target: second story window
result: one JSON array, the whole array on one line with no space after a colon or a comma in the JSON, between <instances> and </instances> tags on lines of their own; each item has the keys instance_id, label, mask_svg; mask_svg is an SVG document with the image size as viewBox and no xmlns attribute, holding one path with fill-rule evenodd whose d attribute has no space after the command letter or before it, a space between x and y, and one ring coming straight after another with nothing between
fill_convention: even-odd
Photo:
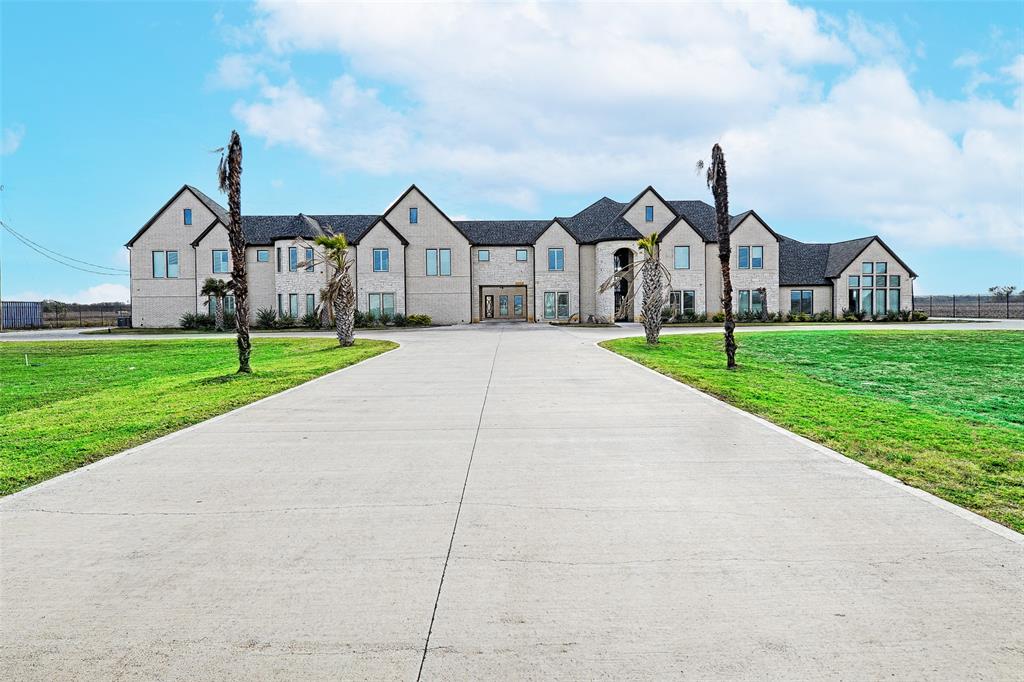
<instances>
[{"instance_id":1,"label":"second story window","mask_svg":"<svg viewBox=\"0 0 1024 682\"><path fill-rule=\"evenodd\" d=\"M166 269L166 273L167 278L179 278L179 272L178 251L166 251L166 261L167 265Z\"/></svg>"},{"instance_id":2,"label":"second story window","mask_svg":"<svg viewBox=\"0 0 1024 682\"><path fill-rule=\"evenodd\" d=\"M516 261L521 262L526 262L528 259L528 249L516 249Z\"/></svg>"},{"instance_id":3,"label":"second story window","mask_svg":"<svg viewBox=\"0 0 1024 682\"><path fill-rule=\"evenodd\" d=\"M751 269L763 269L763 246L751 246Z\"/></svg>"},{"instance_id":4,"label":"second story window","mask_svg":"<svg viewBox=\"0 0 1024 682\"><path fill-rule=\"evenodd\" d=\"M185 208L183 211L183 217L184 225L192 225L192 208Z\"/></svg>"},{"instance_id":5,"label":"second story window","mask_svg":"<svg viewBox=\"0 0 1024 682\"><path fill-rule=\"evenodd\" d=\"M170 278L179 278L178 251L152 251L153 278L157 279Z\"/></svg>"},{"instance_id":6,"label":"second story window","mask_svg":"<svg viewBox=\"0 0 1024 682\"><path fill-rule=\"evenodd\" d=\"M276 247L276 270L278 273L282 272L282 247Z\"/></svg>"},{"instance_id":7,"label":"second story window","mask_svg":"<svg viewBox=\"0 0 1024 682\"><path fill-rule=\"evenodd\" d=\"M549 248L548 251L549 271L564 271L564 249L559 247L560 248Z\"/></svg>"},{"instance_id":8,"label":"second story window","mask_svg":"<svg viewBox=\"0 0 1024 682\"><path fill-rule=\"evenodd\" d=\"M451 249L426 249L425 275L430 276L451 276Z\"/></svg>"},{"instance_id":9,"label":"second story window","mask_svg":"<svg viewBox=\"0 0 1024 682\"><path fill-rule=\"evenodd\" d=\"M690 265L690 259L689 246L674 246L674 269L689 269Z\"/></svg>"},{"instance_id":10,"label":"second story window","mask_svg":"<svg viewBox=\"0 0 1024 682\"><path fill-rule=\"evenodd\" d=\"M409 207L409 220L410 224L418 224L418 207Z\"/></svg>"},{"instance_id":11,"label":"second story window","mask_svg":"<svg viewBox=\"0 0 1024 682\"><path fill-rule=\"evenodd\" d=\"M313 272L315 267L314 260L314 250L310 247L305 247L305 270L308 272Z\"/></svg>"},{"instance_id":12,"label":"second story window","mask_svg":"<svg viewBox=\"0 0 1024 682\"><path fill-rule=\"evenodd\" d=\"M256 253L256 258L257 262L269 262L269 250L265 249L258 249Z\"/></svg>"},{"instance_id":13,"label":"second story window","mask_svg":"<svg viewBox=\"0 0 1024 682\"><path fill-rule=\"evenodd\" d=\"M229 273L229 259L227 250L212 250L212 273Z\"/></svg>"},{"instance_id":14,"label":"second story window","mask_svg":"<svg viewBox=\"0 0 1024 682\"><path fill-rule=\"evenodd\" d=\"M645 206L645 222L654 222L654 206Z\"/></svg>"},{"instance_id":15,"label":"second story window","mask_svg":"<svg viewBox=\"0 0 1024 682\"><path fill-rule=\"evenodd\" d=\"M296 272L298 268L298 251L297 247L288 247L288 270L291 272Z\"/></svg>"},{"instance_id":16,"label":"second story window","mask_svg":"<svg viewBox=\"0 0 1024 682\"><path fill-rule=\"evenodd\" d=\"M481 262L486 262L490 260L490 255L489 250L483 249L478 251L478 260Z\"/></svg>"},{"instance_id":17,"label":"second story window","mask_svg":"<svg viewBox=\"0 0 1024 682\"><path fill-rule=\"evenodd\" d=\"M373 272L389 272L389 249L385 248L373 249Z\"/></svg>"},{"instance_id":18,"label":"second story window","mask_svg":"<svg viewBox=\"0 0 1024 682\"><path fill-rule=\"evenodd\" d=\"M750 250L749 246L740 246L738 249L738 267L741 269L749 269L750 265Z\"/></svg>"}]
</instances>

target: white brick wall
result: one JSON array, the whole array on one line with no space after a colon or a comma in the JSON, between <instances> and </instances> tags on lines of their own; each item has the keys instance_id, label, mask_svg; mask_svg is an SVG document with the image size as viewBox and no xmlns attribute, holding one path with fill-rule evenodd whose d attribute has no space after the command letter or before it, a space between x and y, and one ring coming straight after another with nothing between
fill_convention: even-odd
<instances>
[{"instance_id":1,"label":"white brick wall","mask_svg":"<svg viewBox=\"0 0 1024 682\"><path fill-rule=\"evenodd\" d=\"M579 314L580 306L580 265L579 261L580 249L575 239L558 224L553 222L537 241L534 249L538 259L535 272L536 290L533 294L534 300L534 307L538 321L544 320L544 292L569 292L569 315ZM549 248L562 248L564 256L564 271L549 271Z\"/></svg>"},{"instance_id":2,"label":"white brick wall","mask_svg":"<svg viewBox=\"0 0 1024 682\"><path fill-rule=\"evenodd\" d=\"M364 312L369 310L369 293L395 293L395 312L406 314L406 294L405 247L397 236L382 223L378 223L362 237L358 245L354 250L356 259L357 309ZM388 248L389 269L385 272L373 272L373 250L381 248Z\"/></svg>"},{"instance_id":3,"label":"white brick wall","mask_svg":"<svg viewBox=\"0 0 1024 682\"><path fill-rule=\"evenodd\" d=\"M525 301L528 320L533 320L535 315L534 269L536 265L535 252L533 246L482 246L472 248L472 291L473 321L479 321L483 315L480 296L481 287L486 286L494 287L525 286L527 290ZM527 261L516 261L517 250L527 250ZM489 261L479 261L479 253L482 250L489 252Z\"/></svg>"},{"instance_id":4,"label":"white brick wall","mask_svg":"<svg viewBox=\"0 0 1024 682\"><path fill-rule=\"evenodd\" d=\"M282 309L284 314L289 314L289 294L298 294L298 313L296 317L300 318L307 313L306 294L314 294L316 304L320 299L320 291L326 286L327 270L318 247L304 240L289 240L275 240L271 257L276 270L276 249L281 248L281 272L275 272L275 296L272 307L277 311L277 295L281 295ZM306 259L304 250L308 247L314 247L316 264L313 272L307 272L301 264ZM296 247L299 266L296 272L289 271L289 247Z\"/></svg>"}]
</instances>

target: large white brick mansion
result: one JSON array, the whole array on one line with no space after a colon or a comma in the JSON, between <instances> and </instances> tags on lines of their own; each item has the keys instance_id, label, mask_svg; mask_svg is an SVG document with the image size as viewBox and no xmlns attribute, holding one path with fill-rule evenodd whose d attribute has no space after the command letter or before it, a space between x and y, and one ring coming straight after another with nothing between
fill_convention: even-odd
<instances>
[{"instance_id":1,"label":"large white brick mansion","mask_svg":"<svg viewBox=\"0 0 1024 682\"><path fill-rule=\"evenodd\" d=\"M650 186L626 204L604 197L571 216L536 220L454 221L413 185L379 215L243 216L252 311L270 307L282 315L302 316L316 305L327 277L324 265L305 266L316 235L344 233L352 245L353 271L360 311L429 315L437 323L477 322L490 319L540 321L615 317L620 291L599 292L599 287L620 265L638 257L636 239L657 230L661 235L659 256L671 273L671 305L683 312L711 314L721 309L721 281L713 207L702 201L666 201ZM805 243L780 235L752 210L731 217L733 301L738 311L832 312L856 308L876 313L911 308L914 272L876 236L835 243ZM176 326L184 313L206 312L208 301L199 293L207 277L230 278L226 209L196 188L185 185L129 240L133 325L140 327ZM640 313L638 300L629 318Z\"/></svg>"}]
</instances>

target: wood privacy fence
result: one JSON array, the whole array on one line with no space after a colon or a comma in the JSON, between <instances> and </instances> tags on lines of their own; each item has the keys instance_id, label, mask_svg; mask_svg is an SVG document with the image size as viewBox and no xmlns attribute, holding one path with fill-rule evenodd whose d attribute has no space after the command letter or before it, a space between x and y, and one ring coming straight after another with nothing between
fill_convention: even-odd
<instances>
[{"instance_id":1,"label":"wood privacy fence","mask_svg":"<svg viewBox=\"0 0 1024 682\"><path fill-rule=\"evenodd\" d=\"M935 295L913 296L913 309L923 311L932 317L1008 319L1024 319L1024 294L1019 293L1009 296L996 296L989 294L955 295Z\"/></svg>"}]
</instances>

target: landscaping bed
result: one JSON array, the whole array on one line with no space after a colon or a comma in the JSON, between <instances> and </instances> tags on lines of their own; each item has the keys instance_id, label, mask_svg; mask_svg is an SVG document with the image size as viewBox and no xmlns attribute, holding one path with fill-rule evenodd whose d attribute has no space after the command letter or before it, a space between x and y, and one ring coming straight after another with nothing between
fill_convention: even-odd
<instances>
[{"instance_id":1,"label":"landscaping bed","mask_svg":"<svg viewBox=\"0 0 1024 682\"><path fill-rule=\"evenodd\" d=\"M11 492L326 374L397 347L393 342L358 339L353 347L340 348L335 339L261 339L253 346L251 375L237 375L237 351L234 339L37 342L8 342L0 345L0 495Z\"/></svg>"},{"instance_id":2,"label":"landscaping bed","mask_svg":"<svg viewBox=\"0 0 1024 682\"><path fill-rule=\"evenodd\" d=\"M605 347L818 442L899 479L1019 531L1024 531L1024 358L1024 333L1012 331L834 330L739 334L738 369L726 371L721 334L663 336L659 345L651 348L639 337L602 342Z\"/></svg>"}]
</instances>

